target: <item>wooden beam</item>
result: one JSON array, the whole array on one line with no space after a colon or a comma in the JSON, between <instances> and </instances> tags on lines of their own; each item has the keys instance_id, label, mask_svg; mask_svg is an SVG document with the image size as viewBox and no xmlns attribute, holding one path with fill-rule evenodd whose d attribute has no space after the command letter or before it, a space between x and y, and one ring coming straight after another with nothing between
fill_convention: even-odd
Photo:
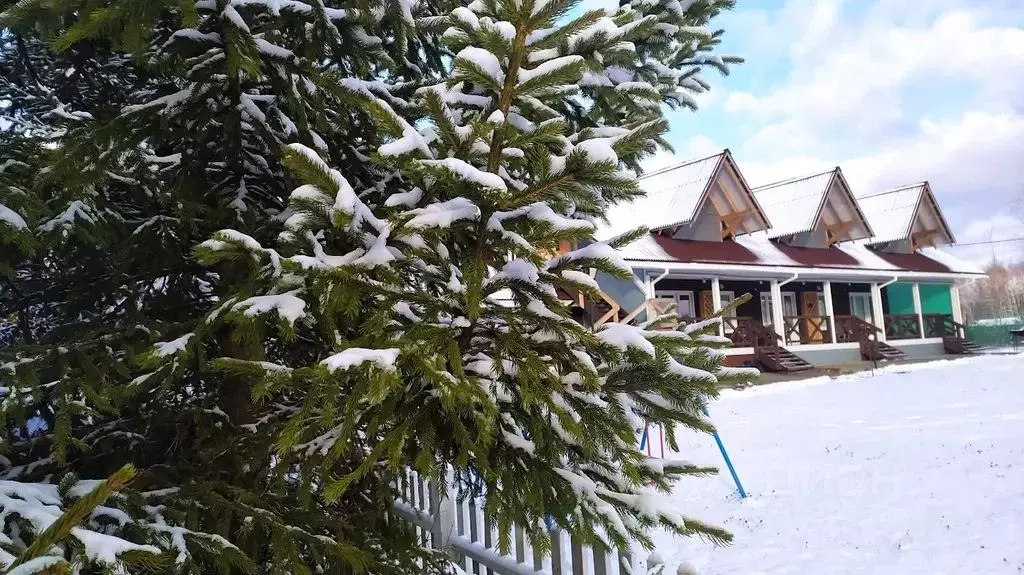
<instances>
[{"instance_id":1,"label":"wooden beam","mask_svg":"<svg viewBox=\"0 0 1024 575\"><path fill-rule=\"evenodd\" d=\"M708 197L711 202L713 207L718 215L721 216L725 215L727 212L720 204L720 203L716 198L715 194L711 193Z\"/></svg>"},{"instance_id":2,"label":"wooden beam","mask_svg":"<svg viewBox=\"0 0 1024 575\"><path fill-rule=\"evenodd\" d=\"M722 226L722 238L725 238L735 234L741 227L746 218L750 215L751 210L742 210L723 215L721 218Z\"/></svg>"}]
</instances>

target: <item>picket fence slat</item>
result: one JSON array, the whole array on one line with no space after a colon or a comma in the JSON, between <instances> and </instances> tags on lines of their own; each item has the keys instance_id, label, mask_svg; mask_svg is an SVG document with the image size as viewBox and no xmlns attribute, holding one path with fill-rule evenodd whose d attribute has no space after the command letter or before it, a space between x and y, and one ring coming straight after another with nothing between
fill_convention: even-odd
<instances>
[{"instance_id":1,"label":"picket fence slat","mask_svg":"<svg viewBox=\"0 0 1024 575\"><path fill-rule=\"evenodd\" d=\"M441 493L431 479L410 469L399 480L396 486L401 498L394 505L394 512L402 519L411 523L422 541L431 548L445 551L456 564L468 574L479 575L647 575L653 565L641 566L635 562L629 553L602 550L585 545L561 530L555 529L550 532L552 552L546 557L532 545L523 526L513 525L510 548L506 554L499 550L497 527L493 518L488 517L475 498L471 497L461 501L447 493ZM446 485L453 486L455 482L448 480Z\"/></svg>"}]
</instances>

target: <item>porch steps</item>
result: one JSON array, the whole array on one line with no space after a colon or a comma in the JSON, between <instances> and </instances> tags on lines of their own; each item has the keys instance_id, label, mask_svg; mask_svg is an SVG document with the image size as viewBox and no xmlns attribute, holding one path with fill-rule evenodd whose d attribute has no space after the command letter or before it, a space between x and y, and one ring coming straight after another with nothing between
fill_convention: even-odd
<instances>
[{"instance_id":1,"label":"porch steps","mask_svg":"<svg viewBox=\"0 0 1024 575\"><path fill-rule=\"evenodd\" d=\"M759 363L766 369L773 372L797 372L812 369L813 365L783 347L776 346L774 347L760 347L755 350L755 355Z\"/></svg>"},{"instance_id":2,"label":"porch steps","mask_svg":"<svg viewBox=\"0 0 1024 575\"><path fill-rule=\"evenodd\" d=\"M863 359L870 361L874 360L881 361L897 361L906 359L904 352L884 342L878 341L866 341L861 343L861 351Z\"/></svg>"},{"instance_id":3,"label":"porch steps","mask_svg":"<svg viewBox=\"0 0 1024 575\"><path fill-rule=\"evenodd\" d=\"M969 340L955 336L944 336L943 343L946 353L960 355L967 355L984 353L985 348Z\"/></svg>"}]
</instances>

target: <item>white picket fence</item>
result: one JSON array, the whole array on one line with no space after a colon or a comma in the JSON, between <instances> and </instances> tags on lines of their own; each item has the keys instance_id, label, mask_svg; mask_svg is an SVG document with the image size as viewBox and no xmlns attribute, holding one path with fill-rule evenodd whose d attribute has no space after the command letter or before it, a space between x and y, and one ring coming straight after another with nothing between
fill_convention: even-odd
<instances>
[{"instance_id":1,"label":"white picket fence","mask_svg":"<svg viewBox=\"0 0 1024 575\"><path fill-rule=\"evenodd\" d=\"M498 551L496 526L471 497L461 502L452 496L441 498L431 481L411 469L400 487L403 499L395 504L395 511L403 518L413 523L422 542L431 548L445 551L466 574L484 575L641 575L666 573L659 557L653 553L642 566L629 555L613 551L607 552L582 544L567 533L557 529L551 532L552 552L547 558L533 549L523 531L518 526L514 528L511 548L507 554Z\"/></svg>"}]
</instances>

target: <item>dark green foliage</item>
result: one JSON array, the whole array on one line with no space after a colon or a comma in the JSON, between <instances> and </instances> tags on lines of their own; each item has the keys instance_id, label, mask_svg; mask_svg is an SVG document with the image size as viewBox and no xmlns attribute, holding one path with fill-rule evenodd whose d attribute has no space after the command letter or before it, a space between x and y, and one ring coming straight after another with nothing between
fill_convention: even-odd
<instances>
[{"instance_id":1,"label":"dark green foliage","mask_svg":"<svg viewBox=\"0 0 1024 575\"><path fill-rule=\"evenodd\" d=\"M541 549L548 543L540 521L548 516L581 537L597 542L598 526L615 546L639 539L655 524L724 541L728 534L694 521L644 512L635 502L640 489L666 489L675 478L710 472L700 466L652 464L634 450L636 427L646 421L710 430L698 410L715 392L714 379L681 369L682 364L726 377L698 333L636 331L644 348L623 346L570 320L561 293L593 291L590 270L629 276L605 250L549 257L564 244L586 245L608 205L639 194L631 168L659 143L667 127L659 108L678 90L697 90L694 59L656 38L657 22L704 24L723 4L704 0L678 16L646 1L606 22L598 12L569 19L572 2L482 2L476 26L457 2L422 1L412 14L400 0L271 2L98 0L24 0L0 4L0 84L12 103L0 111L0 206L17 215L0 221L0 322L14 323L13 345L0 350L0 475L29 486L56 477L104 478L131 462L138 470L136 481L83 522L76 510L73 523L159 552L128 548L114 562L130 573L400 573L445 571L443 558L422 548L411 528L390 513L399 479L409 466L440 481L454 497L481 487L506 542L512 523L523 524ZM589 82L613 64L649 78L659 60L683 73L619 90ZM15 556L45 538L11 514L1 532L22 531L3 551ZM503 79L459 52L477 46L502 59ZM59 549L69 561L83 561L89 544L71 533ZM560 56L572 57L522 82L516 76ZM75 511L70 478L58 491ZM610 512L627 520L626 529L610 529ZM94 560L82 573L115 570ZM613 493L580 490L581 480ZM714 46L713 38L697 43L699 54ZM439 224L437 211L455 215Z\"/></svg>"}]
</instances>

